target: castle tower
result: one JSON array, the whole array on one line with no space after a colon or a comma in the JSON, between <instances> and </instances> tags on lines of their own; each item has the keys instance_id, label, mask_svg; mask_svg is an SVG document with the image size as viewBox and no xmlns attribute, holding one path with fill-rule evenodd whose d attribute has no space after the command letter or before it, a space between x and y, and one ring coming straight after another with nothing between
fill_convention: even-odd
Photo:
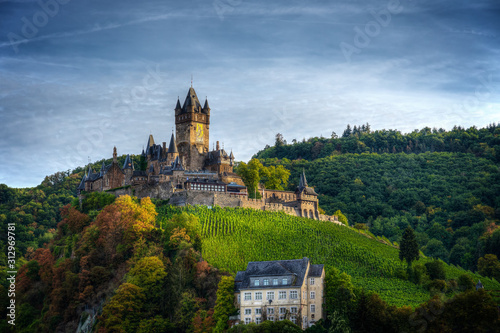
<instances>
[{"instance_id":1,"label":"castle tower","mask_svg":"<svg viewBox=\"0 0 500 333\"><path fill-rule=\"evenodd\" d=\"M177 147L175 140L174 134L172 132L172 134L168 150L166 155L167 161L167 165L171 165L179 156L178 150Z\"/></svg>"},{"instance_id":2,"label":"castle tower","mask_svg":"<svg viewBox=\"0 0 500 333\"><path fill-rule=\"evenodd\" d=\"M134 167L133 162L129 154L127 154L124 164L122 169L125 174L125 185L129 185L131 182L132 177L133 175Z\"/></svg>"},{"instance_id":3,"label":"castle tower","mask_svg":"<svg viewBox=\"0 0 500 333\"><path fill-rule=\"evenodd\" d=\"M176 136L177 147L180 159L187 170L198 170L203 168L206 154L209 150L209 136L210 110L207 99L203 107L200 102L193 87L190 87L182 108L178 99L175 111Z\"/></svg>"}]
</instances>

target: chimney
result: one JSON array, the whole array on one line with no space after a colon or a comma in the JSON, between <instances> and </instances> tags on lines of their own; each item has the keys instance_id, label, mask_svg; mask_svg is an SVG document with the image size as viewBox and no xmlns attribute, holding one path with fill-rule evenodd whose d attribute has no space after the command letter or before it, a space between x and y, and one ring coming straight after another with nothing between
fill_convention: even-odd
<instances>
[{"instance_id":1,"label":"chimney","mask_svg":"<svg viewBox=\"0 0 500 333\"><path fill-rule=\"evenodd\" d=\"M217 151L220 150L219 141L216 141L216 149Z\"/></svg>"},{"instance_id":2,"label":"chimney","mask_svg":"<svg viewBox=\"0 0 500 333\"><path fill-rule=\"evenodd\" d=\"M113 150L113 163L117 163L117 152L116 145Z\"/></svg>"}]
</instances>

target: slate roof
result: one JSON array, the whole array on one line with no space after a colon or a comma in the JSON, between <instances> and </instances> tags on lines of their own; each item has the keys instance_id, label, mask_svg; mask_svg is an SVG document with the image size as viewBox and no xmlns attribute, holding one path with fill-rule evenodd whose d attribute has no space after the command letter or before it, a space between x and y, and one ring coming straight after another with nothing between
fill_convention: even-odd
<instances>
[{"instance_id":1,"label":"slate roof","mask_svg":"<svg viewBox=\"0 0 500 333\"><path fill-rule=\"evenodd\" d=\"M318 195L314 190L313 188L309 187L307 181L304 169L300 176L300 178L299 185L297 190L299 193L304 192L309 195L313 195L317 196Z\"/></svg>"},{"instance_id":2,"label":"slate roof","mask_svg":"<svg viewBox=\"0 0 500 333\"><path fill-rule=\"evenodd\" d=\"M318 264L320 265L310 265L308 276L311 277L321 277L323 271L324 265L322 264Z\"/></svg>"},{"instance_id":3,"label":"slate roof","mask_svg":"<svg viewBox=\"0 0 500 333\"><path fill-rule=\"evenodd\" d=\"M198 98L194 89L194 88L191 87L189 90L182 108L183 113L188 111L188 107L194 106L196 111L196 109L201 109L201 104Z\"/></svg>"},{"instance_id":4,"label":"slate roof","mask_svg":"<svg viewBox=\"0 0 500 333\"><path fill-rule=\"evenodd\" d=\"M85 190L85 187L86 175L84 175L79 186L78 186L77 190Z\"/></svg>"},{"instance_id":5,"label":"slate roof","mask_svg":"<svg viewBox=\"0 0 500 333\"><path fill-rule=\"evenodd\" d=\"M135 177L142 176L147 177L147 175L145 171L136 170L134 171L132 176Z\"/></svg>"},{"instance_id":6,"label":"slate roof","mask_svg":"<svg viewBox=\"0 0 500 333\"><path fill-rule=\"evenodd\" d=\"M273 289L277 287L272 285L266 286L261 285L256 287L250 285L250 277L293 276L296 278L292 280L292 285L288 285L285 287L299 287L303 284L309 261L307 257L302 258L304 259L271 261L253 262L249 262L246 271L241 271L237 273L235 280L236 291L253 288L268 288ZM314 271L315 275L319 271L319 267L315 267ZM312 265L315 266L321 266L321 270L324 265Z\"/></svg>"},{"instance_id":7,"label":"slate roof","mask_svg":"<svg viewBox=\"0 0 500 333\"><path fill-rule=\"evenodd\" d=\"M122 169L134 169L132 159L131 159L129 154L127 154L124 164Z\"/></svg>"},{"instance_id":8,"label":"slate roof","mask_svg":"<svg viewBox=\"0 0 500 333\"><path fill-rule=\"evenodd\" d=\"M178 153L178 150L175 142L175 138L173 132L172 134L168 150L168 153Z\"/></svg>"}]
</instances>

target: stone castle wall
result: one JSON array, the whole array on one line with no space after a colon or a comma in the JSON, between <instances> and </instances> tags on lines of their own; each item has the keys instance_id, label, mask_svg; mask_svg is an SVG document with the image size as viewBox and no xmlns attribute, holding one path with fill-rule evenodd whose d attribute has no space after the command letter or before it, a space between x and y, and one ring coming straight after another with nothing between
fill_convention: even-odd
<instances>
[{"instance_id":1,"label":"stone castle wall","mask_svg":"<svg viewBox=\"0 0 500 333\"><path fill-rule=\"evenodd\" d=\"M176 206L197 205L228 207L233 208L240 207L273 212L277 212L281 211L292 216L302 216L300 210L290 206L287 206L281 203L272 203L268 202L264 199L251 199L245 196L237 195L238 194L185 190L174 190L169 182L152 185L145 185L116 189L118 190L108 191L116 196L127 195L136 196L140 198L144 197L148 197L165 200L170 199L169 203ZM338 217L319 214L319 220L344 225L338 221Z\"/></svg>"}]
</instances>

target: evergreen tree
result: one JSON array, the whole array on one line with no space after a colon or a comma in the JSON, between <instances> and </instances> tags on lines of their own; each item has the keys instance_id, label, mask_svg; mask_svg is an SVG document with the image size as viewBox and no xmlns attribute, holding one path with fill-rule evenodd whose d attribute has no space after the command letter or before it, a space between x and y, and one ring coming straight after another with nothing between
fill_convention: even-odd
<instances>
[{"instance_id":1,"label":"evergreen tree","mask_svg":"<svg viewBox=\"0 0 500 333\"><path fill-rule=\"evenodd\" d=\"M418 260L419 256L419 247L415 236L414 231L409 225L405 230L403 234L402 239L400 243L400 248L399 257L401 261L405 260L410 268L412 261Z\"/></svg>"},{"instance_id":2,"label":"evergreen tree","mask_svg":"<svg viewBox=\"0 0 500 333\"><path fill-rule=\"evenodd\" d=\"M343 138L347 138L347 137L351 136L352 131L350 125L348 124L346 129L344 131L342 136Z\"/></svg>"}]
</instances>

